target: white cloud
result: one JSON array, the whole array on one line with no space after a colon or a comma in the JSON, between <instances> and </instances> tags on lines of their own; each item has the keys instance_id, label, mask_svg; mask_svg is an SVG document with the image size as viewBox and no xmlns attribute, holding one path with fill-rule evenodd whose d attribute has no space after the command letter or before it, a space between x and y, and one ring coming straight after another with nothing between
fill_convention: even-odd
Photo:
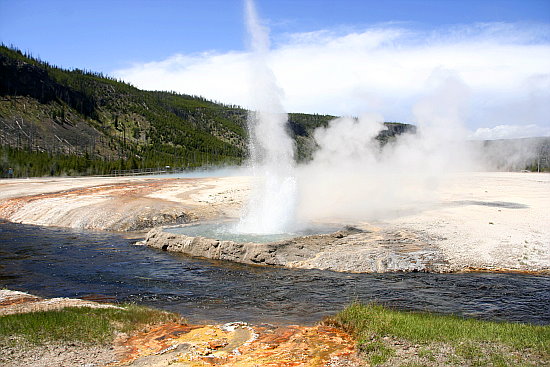
<instances>
[{"instance_id":1,"label":"white cloud","mask_svg":"<svg viewBox=\"0 0 550 367\"><path fill-rule=\"evenodd\" d=\"M550 127L540 127L533 124L527 125L498 125L492 128L479 128L469 136L473 139L490 140L516 138L538 137L543 136L550 136Z\"/></svg>"},{"instance_id":2,"label":"white cloud","mask_svg":"<svg viewBox=\"0 0 550 367\"><path fill-rule=\"evenodd\" d=\"M463 114L468 129L473 131L479 128L496 129L500 125L536 126L531 131L545 131L550 125L550 31L548 26L523 26L512 24L495 23L458 27L451 29L422 33L400 27L388 26L356 32L332 32L327 30L289 35L268 53L268 61L284 94L283 104L287 111L359 116L366 112L379 112L389 121L416 122L412 111L414 106L430 88L429 78L436 70L449 70L456 74L471 92ZM213 52L191 55L176 55L161 61L134 65L126 69L114 71L114 75L145 89L169 90L198 95L225 103L251 106L249 66L249 53L233 51L224 53Z\"/></svg>"}]
</instances>

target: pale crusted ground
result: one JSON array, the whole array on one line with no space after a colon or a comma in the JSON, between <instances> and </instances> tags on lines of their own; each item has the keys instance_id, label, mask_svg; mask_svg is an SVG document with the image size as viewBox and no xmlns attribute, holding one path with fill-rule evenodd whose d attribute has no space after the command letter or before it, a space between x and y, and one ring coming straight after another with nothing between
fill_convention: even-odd
<instances>
[{"instance_id":1,"label":"pale crusted ground","mask_svg":"<svg viewBox=\"0 0 550 367\"><path fill-rule=\"evenodd\" d=\"M389 220L381 225L427 232L437 238L436 244L444 253L450 264L458 268L466 264L472 267L489 268L501 268L523 270L550 270L550 174L502 172L494 173L480 172L456 175L445 180L438 190L439 200L437 205L414 214L403 216Z\"/></svg>"},{"instance_id":2,"label":"pale crusted ground","mask_svg":"<svg viewBox=\"0 0 550 367\"><path fill-rule=\"evenodd\" d=\"M80 343L71 343L70 345L58 343L45 343L39 346L29 345L19 340L14 346L0 346L0 365L4 367L55 367L59 366L68 367L86 367L105 366L116 360L116 356L114 352L114 348L110 346L92 345L88 345Z\"/></svg>"},{"instance_id":3,"label":"pale crusted ground","mask_svg":"<svg viewBox=\"0 0 550 367\"><path fill-rule=\"evenodd\" d=\"M31 366L35 367L72 366L103 366L116 360L115 348L110 345L94 345L79 343L60 343L50 342L39 345L34 345L16 336L12 336L9 340L4 340L0 345L0 365L6 367L14 367ZM117 306L109 304L101 304L94 302L77 299L61 298L44 299L24 292L2 289L0 293L0 317L14 314L41 311L56 310L68 307L112 308Z\"/></svg>"},{"instance_id":4,"label":"pale crusted ground","mask_svg":"<svg viewBox=\"0 0 550 367\"><path fill-rule=\"evenodd\" d=\"M63 298L57 298L45 299L22 292L2 289L0 292L0 316L22 313L43 311L56 310L68 307L80 307L103 308L115 308L118 307L110 304L103 304L79 299Z\"/></svg>"},{"instance_id":5,"label":"pale crusted ground","mask_svg":"<svg viewBox=\"0 0 550 367\"><path fill-rule=\"evenodd\" d=\"M445 258L451 271L469 268L546 271L550 268L550 173L477 172L460 174L441 179L440 185L433 190L433 200L405 210L395 210L395 214L380 220L373 218L355 219L354 223L377 233L411 233L411 239L420 239ZM250 177L234 177L181 179L151 178L53 178L22 180L0 180L0 217L16 222L40 225L123 231L145 229L166 224L176 224L199 220L238 217L243 203L250 193ZM348 225L348 219L332 218L332 222ZM315 261L303 266L319 267ZM392 243L393 239L389 237L387 243ZM407 241L400 235L400 241Z\"/></svg>"},{"instance_id":6,"label":"pale crusted ground","mask_svg":"<svg viewBox=\"0 0 550 367\"><path fill-rule=\"evenodd\" d=\"M240 209L243 195L248 191L247 178L232 177L194 179L189 178L173 179L119 177L115 178L60 178L0 180L0 217L18 223L75 228L121 231L133 231L145 229L164 224L175 224L201 219L209 219L227 216L236 216Z\"/></svg>"}]
</instances>

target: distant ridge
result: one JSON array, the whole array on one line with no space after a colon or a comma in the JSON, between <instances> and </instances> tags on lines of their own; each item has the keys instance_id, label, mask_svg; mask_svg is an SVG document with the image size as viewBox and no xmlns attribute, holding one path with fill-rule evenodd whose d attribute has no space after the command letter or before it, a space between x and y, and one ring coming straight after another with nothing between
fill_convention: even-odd
<instances>
[{"instance_id":1,"label":"distant ridge","mask_svg":"<svg viewBox=\"0 0 550 367\"><path fill-rule=\"evenodd\" d=\"M0 176L6 176L10 167L15 177L55 175L109 174L114 170L141 169L159 167L196 167L208 165L239 165L247 158L247 110L240 107L213 102L201 97L161 91L142 91L127 83L95 72L77 69L67 70L57 67L26 54L15 48L0 45ZM316 148L312 133L318 126L327 126L333 115L289 114L289 130L296 142L298 161L308 160ZM377 137L383 143L403 132L414 131L415 127L407 124L387 123L388 129Z\"/></svg>"}]
</instances>

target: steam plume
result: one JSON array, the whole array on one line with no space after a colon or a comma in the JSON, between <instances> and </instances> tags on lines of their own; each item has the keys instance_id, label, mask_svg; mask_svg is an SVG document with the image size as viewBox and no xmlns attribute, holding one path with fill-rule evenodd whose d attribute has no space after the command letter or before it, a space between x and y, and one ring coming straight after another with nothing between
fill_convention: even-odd
<instances>
[{"instance_id":1,"label":"steam plume","mask_svg":"<svg viewBox=\"0 0 550 367\"><path fill-rule=\"evenodd\" d=\"M287 232L294 221L294 214L296 202L296 181L294 177L294 147L293 142L286 131L287 116L281 104L282 91L277 85L276 79L268 64L267 58L270 45L268 30L260 22L253 1L246 0L246 18L252 52L251 57L251 92L256 111L249 114L248 121L250 140L251 165L260 181L237 227L237 231L247 233L278 233Z\"/></svg>"},{"instance_id":2,"label":"steam plume","mask_svg":"<svg viewBox=\"0 0 550 367\"><path fill-rule=\"evenodd\" d=\"M430 81L431 92L417 103L414 110L418 126L418 134L406 134L382 147L375 137L384 128L382 115L366 114L357 119L351 118L341 118L331 121L327 128L321 128L315 131L315 138L319 147L312 162L299 168L298 178L300 203L299 208L299 219L309 222L315 221L345 220L351 222L370 221L389 218L423 209L434 202L434 189L447 174L472 167L470 150L465 141L466 130L462 127L460 113L468 100L468 89L454 74L447 72L435 72Z\"/></svg>"}]
</instances>

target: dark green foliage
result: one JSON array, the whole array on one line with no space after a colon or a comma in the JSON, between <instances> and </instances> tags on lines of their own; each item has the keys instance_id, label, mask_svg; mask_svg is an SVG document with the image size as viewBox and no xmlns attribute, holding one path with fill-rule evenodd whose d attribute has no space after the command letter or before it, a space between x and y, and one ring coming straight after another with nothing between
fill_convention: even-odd
<instances>
[{"instance_id":1,"label":"dark green foliage","mask_svg":"<svg viewBox=\"0 0 550 367\"><path fill-rule=\"evenodd\" d=\"M203 98L167 92L142 91L128 84L100 74L81 70L64 70L24 54L19 50L1 45L0 50L0 121L0 146L4 147L2 157L2 172L12 165L17 175L23 176L30 175L90 174L109 173L110 168L119 169L148 168L169 165L173 167L193 167L208 164L240 164L246 155L246 110L233 106L227 106L212 102Z\"/></svg>"},{"instance_id":2,"label":"dark green foliage","mask_svg":"<svg viewBox=\"0 0 550 367\"><path fill-rule=\"evenodd\" d=\"M288 128L290 134L296 142L296 158L298 162L306 162L312 159L314 152L318 147L313 137L313 133L316 128L322 127L326 128L329 124L329 122L335 118L335 116L327 115L293 113L288 114Z\"/></svg>"},{"instance_id":3,"label":"dark green foliage","mask_svg":"<svg viewBox=\"0 0 550 367\"><path fill-rule=\"evenodd\" d=\"M8 147L0 147L0 178L12 177L16 178L50 176L104 175L111 175L114 171L159 168L167 166L184 169L203 166L208 160L209 156L201 152L195 152L188 156L175 157L172 153L173 147L166 148L171 152L167 152L152 150L144 151L139 160L133 155L128 159L92 159L85 155L53 154L49 153L24 150ZM234 165L240 162L236 159L227 156L225 163ZM12 174L8 173L11 167Z\"/></svg>"}]
</instances>

